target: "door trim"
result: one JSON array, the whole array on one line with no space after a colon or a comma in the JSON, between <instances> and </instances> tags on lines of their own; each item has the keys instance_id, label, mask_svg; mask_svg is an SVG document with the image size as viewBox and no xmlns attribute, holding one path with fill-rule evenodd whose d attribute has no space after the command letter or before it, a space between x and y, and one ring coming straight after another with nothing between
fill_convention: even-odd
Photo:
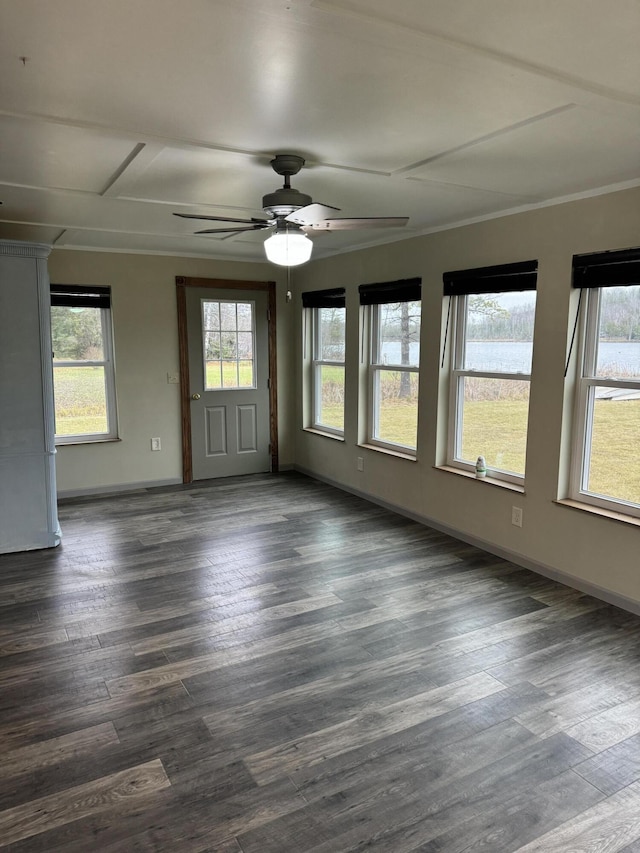
<instances>
[{"instance_id":1,"label":"door trim","mask_svg":"<svg viewBox=\"0 0 640 853\"><path fill-rule=\"evenodd\" d=\"M271 472L275 474L278 470L277 376L276 349L276 286L274 281L248 281L176 276L177 314L178 323L182 441L183 483L193 482L192 458L191 417L186 302L186 288L195 287L221 289L252 290L266 292L268 297L268 356L270 444Z\"/></svg>"}]
</instances>

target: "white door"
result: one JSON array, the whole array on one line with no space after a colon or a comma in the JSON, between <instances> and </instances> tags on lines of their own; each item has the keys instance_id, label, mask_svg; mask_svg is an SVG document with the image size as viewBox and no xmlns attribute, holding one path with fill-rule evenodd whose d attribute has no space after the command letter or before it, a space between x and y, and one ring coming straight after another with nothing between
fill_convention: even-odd
<instances>
[{"instance_id":1,"label":"white door","mask_svg":"<svg viewBox=\"0 0 640 853\"><path fill-rule=\"evenodd\" d=\"M268 319L268 297L265 291L190 287L186 291L186 298L193 479L197 480L270 471L271 462L270 447L270 419Z\"/></svg>"}]
</instances>

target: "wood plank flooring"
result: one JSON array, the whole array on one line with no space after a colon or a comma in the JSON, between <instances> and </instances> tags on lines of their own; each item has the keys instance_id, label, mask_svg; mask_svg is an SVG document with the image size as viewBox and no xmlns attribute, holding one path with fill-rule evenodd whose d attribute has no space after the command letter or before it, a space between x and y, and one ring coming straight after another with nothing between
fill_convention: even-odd
<instances>
[{"instance_id":1,"label":"wood plank flooring","mask_svg":"<svg viewBox=\"0 0 640 853\"><path fill-rule=\"evenodd\" d=\"M240 478L64 502L59 509L65 539L60 549L0 556L0 851L62 853L162 851L168 853L464 853L632 853L640 850L640 619L333 488L297 474Z\"/></svg>"}]
</instances>

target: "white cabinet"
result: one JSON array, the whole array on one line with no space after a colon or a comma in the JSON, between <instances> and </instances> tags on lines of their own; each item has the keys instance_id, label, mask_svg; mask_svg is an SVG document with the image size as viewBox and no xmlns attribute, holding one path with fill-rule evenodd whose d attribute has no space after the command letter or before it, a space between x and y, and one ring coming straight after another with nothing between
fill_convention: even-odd
<instances>
[{"instance_id":1,"label":"white cabinet","mask_svg":"<svg viewBox=\"0 0 640 853\"><path fill-rule=\"evenodd\" d=\"M47 263L50 247L39 244L0 240L0 553L52 547L60 543L60 531L58 527L55 479L55 447L50 315L50 296Z\"/></svg>"}]
</instances>

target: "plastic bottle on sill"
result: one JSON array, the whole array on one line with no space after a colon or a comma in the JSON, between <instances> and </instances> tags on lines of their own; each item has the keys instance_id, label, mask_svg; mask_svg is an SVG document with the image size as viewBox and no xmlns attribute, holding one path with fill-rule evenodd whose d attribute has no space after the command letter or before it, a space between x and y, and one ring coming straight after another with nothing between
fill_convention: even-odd
<instances>
[{"instance_id":1,"label":"plastic bottle on sill","mask_svg":"<svg viewBox=\"0 0 640 853\"><path fill-rule=\"evenodd\" d=\"M484 456L480 455L477 459L475 469L476 478L481 479L486 478L487 471L486 468L486 462Z\"/></svg>"}]
</instances>

